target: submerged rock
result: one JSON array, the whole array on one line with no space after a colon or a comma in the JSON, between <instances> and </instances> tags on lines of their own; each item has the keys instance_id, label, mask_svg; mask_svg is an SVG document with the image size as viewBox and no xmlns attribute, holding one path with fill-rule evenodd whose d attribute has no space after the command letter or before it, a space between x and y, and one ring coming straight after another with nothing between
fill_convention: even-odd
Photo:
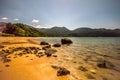
<instances>
[{"instance_id":1,"label":"submerged rock","mask_svg":"<svg viewBox=\"0 0 120 80\"><path fill-rule=\"evenodd\" d=\"M97 66L100 68L108 68L112 69L116 66L111 63L112 62L106 61L104 59L104 61L97 63Z\"/></svg>"},{"instance_id":2,"label":"submerged rock","mask_svg":"<svg viewBox=\"0 0 120 80\"><path fill-rule=\"evenodd\" d=\"M57 52L57 50L55 49L50 49L52 48L48 49L45 51L45 55L47 55L47 57L48 57Z\"/></svg>"},{"instance_id":3,"label":"submerged rock","mask_svg":"<svg viewBox=\"0 0 120 80\"><path fill-rule=\"evenodd\" d=\"M106 61L104 60L103 62L97 63L97 66L101 68L106 68L107 66L106 65Z\"/></svg>"},{"instance_id":4,"label":"submerged rock","mask_svg":"<svg viewBox=\"0 0 120 80\"><path fill-rule=\"evenodd\" d=\"M85 67L81 66L79 66L78 69L82 71L88 71Z\"/></svg>"},{"instance_id":5,"label":"submerged rock","mask_svg":"<svg viewBox=\"0 0 120 80\"><path fill-rule=\"evenodd\" d=\"M63 67L56 66L52 65L51 67L57 70L57 76L62 76L70 74L70 71Z\"/></svg>"},{"instance_id":6,"label":"submerged rock","mask_svg":"<svg viewBox=\"0 0 120 80\"><path fill-rule=\"evenodd\" d=\"M73 43L70 39L66 38L62 39L61 38L61 43L64 44L69 44Z\"/></svg>"},{"instance_id":7,"label":"submerged rock","mask_svg":"<svg viewBox=\"0 0 120 80\"><path fill-rule=\"evenodd\" d=\"M96 80L95 77L94 78L91 74L87 74L86 77L90 80Z\"/></svg>"},{"instance_id":8,"label":"submerged rock","mask_svg":"<svg viewBox=\"0 0 120 80\"><path fill-rule=\"evenodd\" d=\"M63 76L71 73L70 72L70 71L64 68L59 68L59 70L57 72L57 76Z\"/></svg>"}]
</instances>

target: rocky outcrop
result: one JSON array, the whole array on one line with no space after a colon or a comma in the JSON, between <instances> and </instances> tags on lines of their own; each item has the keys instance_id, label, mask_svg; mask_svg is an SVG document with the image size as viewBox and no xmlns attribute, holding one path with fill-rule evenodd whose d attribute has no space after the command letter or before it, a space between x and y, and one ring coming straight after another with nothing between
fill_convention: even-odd
<instances>
[{"instance_id":1,"label":"rocky outcrop","mask_svg":"<svg viewBox=\"0 0 120 80\"><path fill-rule=\"evenodd\" d=\"M64 44L69 44L73 43L70 39L66 38L62 39L61 38L61 43Z\"/></svg>"}]
</instances>

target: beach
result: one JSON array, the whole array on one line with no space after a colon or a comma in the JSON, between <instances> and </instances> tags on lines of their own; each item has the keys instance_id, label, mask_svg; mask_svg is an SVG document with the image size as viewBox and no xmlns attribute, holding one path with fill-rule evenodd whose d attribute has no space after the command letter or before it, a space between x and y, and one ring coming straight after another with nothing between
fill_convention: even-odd
<instances>
[{"instance_id":1,"label":"beach","mask_svg":"<svg viewBox=\"0 0 120 80\"><path fill-rule=\"evenodd\" d=\"M69 78L68 74L67 76L57 77L57 70L56 70L52 68L50 63L54 63L55 61L54 57L49 57L49 58L45 56L39 58L37 57L33 54L28 54L18 57L20 56L15 57L14 54L11 54L7 56L12 60L10 62L2 63L4 62L0 61L0 80L68 80ZM32 41L34 42L32 42L30 37L26 38L27 37L0 37L0 43L1 43L0 45L3 45L4 47L5 48L0 48L0 50L3 49L13 48L14 46L14 48L19 47L37 47L41 48L40 44L39 43L39 42ZM6 65L9 65L9 67L4 66ZM1 60L1 56L0 58Z\"/></svg>"},{"instance_id":2,"label":"beach","mask_svg":"<svg viewBox=\"0 0 120 80\"><path fill-rule=\"evenodd\" d=\"M4 57L3 53L1 52L0 59L0 80L118 80L120 79L119 74L120 76L119 57L119 48L120 48L119 44L117 44L116 40L120 40L116 38L115 42L113 41L109 42L111 43L106 43L111 39L107 39L103 40L103 38L97 39L98 40L91 38L80 38L80 41L75 38L69 38L73 41L73 44L69 45L61 45L61 47L55 47L51 46L51 48L49 48L56 52L55 53L51 55L49 55L43 54L45 50L44 49L44 45L40 45L41 40L42 41L46 41L50 43L52 45L59 42L62 37L58 38L45 38L39 37L38 40L34 37L0 37L0 51L7 52L6 53L5 58ZM67 74L62 75L58 77L58 68L60 69L62 68L68 70ZM103 42L104 40L105 44L103 46ZM40 55L37 54L40 53Z\"/></svg>"}]
</instances>

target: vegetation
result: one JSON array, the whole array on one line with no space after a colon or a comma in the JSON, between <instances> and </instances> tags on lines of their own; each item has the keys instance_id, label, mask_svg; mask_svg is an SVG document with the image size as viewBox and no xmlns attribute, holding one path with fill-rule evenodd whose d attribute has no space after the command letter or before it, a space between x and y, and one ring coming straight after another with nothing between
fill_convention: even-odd
<instances>
[{"instance_id":1,"label":"vegetation","mask_svg":"<svg viewBox=\"0 0 120 80\"><path fill-rule=\"evenodd\" d=\"M52 27L54 28L47 29L43 28L45 29L40 29L38 30L42 32L50 35L61 36L76 37L120 37L120 29L106 29L102 28L98 29L86 28L78 28L74 30L70 30L64 27Z\"/></svg>"},{"instance_id":2,"label":"vegetation","mask_svg":"<svg viewBox=\"0 0 120 80\"><path fill-rule=\"evenodd\" d=\"M10 35L19 36L24 36L29 37L27 36L34 37L38 37L47 36L45 34L38 31L34 28L33 27L29 27L26 25L19 23L16 24L8 23L7 23L5 28L4 26L3 33L5 33Z\"/></svg>"},{"instance_id":3,"label":"vegetation","mask_svg":"<svg viewBox=\"0 0 120 80\"><path fill-rule=\"evenodd\" d=\"M56 27L58 26L51 28L47 28L47 29L45 28L37 29L31 26L26 25L21 23L14 24L10 23L0 23L1 24L0 27L0 36L18 36L33 37L45 37L49 36L54 37L120 37L120 29L106 29L102 28L98 29L86 28L78 28L74 30L70 30L65 27Z\"/></svg>"}]
</instances>

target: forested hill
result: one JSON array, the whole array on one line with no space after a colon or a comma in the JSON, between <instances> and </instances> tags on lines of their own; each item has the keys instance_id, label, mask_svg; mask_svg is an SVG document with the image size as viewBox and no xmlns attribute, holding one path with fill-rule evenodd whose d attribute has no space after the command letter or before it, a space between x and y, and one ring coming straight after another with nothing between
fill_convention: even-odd
<instances>
[{"instance_id":1,"label":"forested hill","mask_svg":"<svg viewBox=\"0 0 120 80\"><path fill-rule=\"evenodd\" d=\"M35 28L34 29L31 25L31 27L27 25L20 23L15 24L9 23L0 23L0 35L3 36L20 36L33 37L38 37L47 36L45 34L39 31Z\"/></svg>"},{"instance_id":2,"label":"forested hill","mask_svg":"<svg viewBox=\"0 0 120 80\"><path fill-rule=\"evenodd\" d=\"M49 28L45 29L47 28L37 29L42 32L50 35L61 36L77 37L120 37L120 29L106 29L102 28L98 29L86 28L88 27L84 28L86 27L80 28L78 28L74 30L70 30L64 27L54 27L52 28L51 28L47 29Z\"/></svg>"},{"instance_id":3,"label":"forested hill","mask_svg":"<svg viewBox=\"0 0 120 80\"><path fill-rule=\"evenodd\" d=\"M18 36L33 37L44 37L49 36L53 37L53 36L57 37L55 36L60 37L120 37L120 29L103 29L105 28L94 29L85 27L81 28L78 28L74 30L70 30L65 27L57 27L57 26L50 28L34 28L33 26L25 25L27 24L18 23L14 24L12 23L8 23L0 22L0 36Z\"/></svg>"}]
</instances>

